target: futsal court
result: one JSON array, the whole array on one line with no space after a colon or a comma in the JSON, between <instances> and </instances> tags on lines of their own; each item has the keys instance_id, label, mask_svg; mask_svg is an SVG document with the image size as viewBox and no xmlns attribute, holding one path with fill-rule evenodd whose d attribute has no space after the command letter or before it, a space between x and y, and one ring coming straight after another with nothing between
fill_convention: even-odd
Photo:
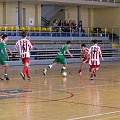
<instances>
[{"instance_id":1,"label":"futsal court","mask_svg":"<svg viewBox=\"0 0 120 120\"><path fill-rule=\"evenodd\" d=\"M103 62L100 69L97 74L97 76L93 84L89 79L88 65L86 65L84 70L82 76L79 76L77 72L78 72L80 63L68 64L68 68L67 70L68 74L67 77L62 77L60 74L60 70L61 66L57 66L49 71L48 72L47 76L43 76L42 70L46 65L34 66L36 65L30 67L32 80L30 81L23 81L19 74L22 69L22 66L9 67L9 72L10 80L6 82L7 81L0 81L0 120L120 120L120 62L115 61L113 62Z\"/></svg>"}]
</instances>

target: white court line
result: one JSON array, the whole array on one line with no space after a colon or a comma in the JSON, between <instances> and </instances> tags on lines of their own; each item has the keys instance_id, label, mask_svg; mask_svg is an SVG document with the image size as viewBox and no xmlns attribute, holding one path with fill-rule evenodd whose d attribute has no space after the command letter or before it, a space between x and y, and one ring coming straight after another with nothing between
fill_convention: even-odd
<instances>
[{"instance_id":1,"label":"white court line","mask_svg":"<svg viewBox=\"0 0 120 120\"><path fill-rule=\"evenodd\" d=\"M82 119L95 117L107 115L118 113L120 113L120 111L115 111L113 112L109 112L101 114L97 114L93 115L80 117L69 119L67 120L78 120Z\"/></svg>"}]
</instances>

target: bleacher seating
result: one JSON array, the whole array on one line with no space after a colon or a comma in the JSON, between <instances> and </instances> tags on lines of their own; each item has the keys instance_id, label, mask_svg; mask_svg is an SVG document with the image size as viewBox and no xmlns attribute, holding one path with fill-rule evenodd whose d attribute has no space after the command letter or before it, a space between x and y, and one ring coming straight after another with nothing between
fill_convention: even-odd
<instances>
[{"instance_id":1,"label":"bleacher seating","mask_svg":"<svg viewBox=\"0 0 120 120\"><path fill-rule=\"evenodd\" d=\"M28 38L33 41L34 46L34 50L31 51L31 59L34 60L41 60L39 61L45 60L49 60L53 59L62 45L66 43L66 41L70 40L72 41L72 45L70 49L74 56L74 59L77 59L77 62L79 62L80 52L81 48L80 47L81 43L86 43L86 44L88 48L90 47L92 43L90 42L94 39L97 39L99 44L103 51L103 56L107 58L116 58L120 57L119 52L120 51L116 48L113 49L112 46L111 42L109 40L109 35L106 34L108 33L102 33L102 35L101 37L101 33L92 33L94 29L91 29L91 33L87 33L71 32L66 32L52 31L52 27L48 27L22 26L19 27L15 26L1 26L0 29L1 32L5 32L9 37L8 46L8 48L10 48L16 56L15 58L9 55L10 61L18 61L20 57L18 56L20 55L16 55L16 51L14 51L14 47L13 46L16 42L17 40L21 38L21 35L22 31L28 31ZM70 58L69 54L65 56L68 58ZM19 62L18 63L19 65Z\"/></svg>"},{"instance_id":2,"label":"bleacher seating","mask_svg":"<svg viewBox=\"0 0 120 120\"><path fill-rule=\"evenodd\" d=\"M54 59L55 56L59 50L60 47L64 44L65 44L65 41L63 40L57 40L59 41L51 40L52 41L48 40L44 41L45 40L40 41L42 40L35 40L31 42L35 43L34 44L34 50L31 51L31 59L34 60L49 60ZM119 57L120 53L119 55L118 49L114 48L112 48L112 46L110 42L108 41L104 43L104 41L100 40L99 39L98 44L101 46L103 54L103 57L108 58L108 57L111 58ZM86 42L83 40L84 41L76 40L71 42L73 43L72 45L70 49L70 50L73 54L74 55L74 59L78 59L78 62L80 57L80 52L81 48L80 47L81 43L85 42L88 48L92 45L91 41L86 41ZM13 49L13 45L14 45L16 41L12 41L14 40L8 42L8 47L11 49ZM17 55L14 59L11 55L10 57L10 60L15 61L20 59L19 55ZM16 54L17 52L13 50L13 53ZM68 55L65 56L68 58L70 58L70 56Z\"/></svg>"}]
</instances>

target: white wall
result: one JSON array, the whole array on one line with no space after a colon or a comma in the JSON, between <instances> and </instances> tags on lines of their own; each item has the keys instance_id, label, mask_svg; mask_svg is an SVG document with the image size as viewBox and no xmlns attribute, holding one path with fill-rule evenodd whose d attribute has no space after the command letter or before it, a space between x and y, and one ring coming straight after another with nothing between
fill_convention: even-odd
<instances>
[{"instance_id":1,"label":"white wall","mask_svg":"<svg viewBox=\"0 0 120 120\"><path fill-rule=\"evenodd\" d=\"M120 28L120 8L97 8L99 9L94 9L94 26L104 27L119 28Z\"/></svg>"},{"instance_id":2,"label":"white wall","mask_svg":"<svg viewBox=\"0 0 120 120\"><path fill-rule=\"evenodd\" d=\"M16 15L16 11L17 3L16 2L12 2L10 3L6 3L6 24L11 25L16 25L16 20L17 16Z\"/></svg>"},{"instance_id":3,"label":"white wall","mask_svg":"<svg viewBox=\"0 0 120 120\"><path fill-rule=\"evenodd\" d=\"M65 9L65 20L69 20L67 21L71 20L75 20L77 23L78 19L78 10L77 6L66 6Z\"/></svg>"},{"instance_id":4,"label":"white wall","mask_svg":"<svg viewBox=\"0 0 120 120\"><path fill-rule=\"evenodd\" d=\"M26 25L29 25L29 19L32 18L33 18L34 23L35 25L35 4L31 4L27 3L28 4L23 4L23 8L26 8Z\"/></svg>"}]
</instances>

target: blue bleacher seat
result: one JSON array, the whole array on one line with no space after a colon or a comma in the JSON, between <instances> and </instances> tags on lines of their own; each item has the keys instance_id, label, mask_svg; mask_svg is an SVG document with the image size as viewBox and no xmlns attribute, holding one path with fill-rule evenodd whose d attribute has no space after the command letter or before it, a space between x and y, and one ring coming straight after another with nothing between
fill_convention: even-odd
<instances>
[{"instance_id":1,"label":"blue bleacher seat","mask_svg":"<svg viewBox=\"0 0 120 120\"><path fill-rule=\"evenodd\" d=\"M51 36L51 33L40 33L40 36L47 36L45 37Z\"/></svg>"},{"instance_id":2,"label":"blue bleacher seat","mask_svg":"<svg viewBox=\"0 0 120 120\"><path fill-rule=\"evenodd\" d=\"M60 33L52 33L52 37L60 37Z\"/></svg>"},{"instance_id":3,"label":"blue bleacher seat","mask_svg":"<svg viewBox=\"0 0 120 120\"><path fill-rule=\"evenodd\" d=\"M35 36L35 33L30 33L30 36Z\"/></svg>"},{"instance_id":4,"label":"blue bleacher seat","mask_svg":"<svg viewBox=\"0 0 120 120\"><path fill-rule=\"evenodd\" d=\"M12 32L11 35L12 36L16 36L16 32Z\"/></svg>"},{"instance_id":5,"label":"blue bleacher seat","mask_svg":"<svg viewBox=\"0 0 120 120\"><path fill-rule=\"evenodd\" d=\"M70 33L61 33L61 37L70 37Z\"/></svg>"},{"instance_id":6,"label":"blue bleacher seat","mask_svg":"<svg viewBox=\"0 0 120 120\"><path fill-rule=\"evenodd\" d=\"M84 33L82 33L81 37L86 37L86 34Z\"/></svg>"},{"instance_id":7,"label":"blue bleacher seat","mask_svg":"<svg viewBox=\"0 0 120 120\"><path fill-rule=\"evenodd\" d=\"M11 32L9 32L5 34L9 35L7 36L11 36Z\"/></svg>"},{"instance_id":8,"label":"blue bleacher seat","mask_svg":"<svg viewBox=\"0 0 120 120\"><path fill-rule=\"evenodd\" d=\"M72 37L79 37L79 33L74 33L73 32Z\"/></svg>"}]
</instances>

